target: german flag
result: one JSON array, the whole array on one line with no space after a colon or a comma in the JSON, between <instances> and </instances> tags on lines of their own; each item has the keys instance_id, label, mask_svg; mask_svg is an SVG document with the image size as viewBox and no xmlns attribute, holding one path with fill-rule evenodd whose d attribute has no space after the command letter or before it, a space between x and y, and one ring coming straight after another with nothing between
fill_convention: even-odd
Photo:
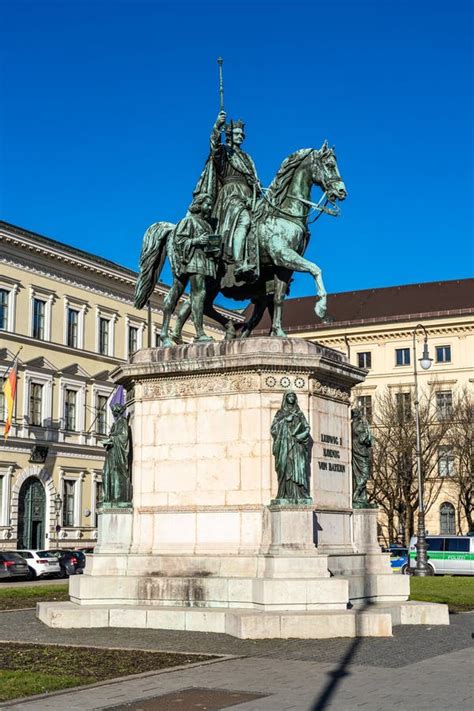
<instances>
[{"instance_id":1,"label":"german flag","mask_svg":"<svg viewBox=\"0 0 474 711\"><path fill-rule=\"evenodd\" d=\"M3 384L3 390L5 398L7 413L4 430L4 438L7 439L11 427L13 416L13 410L16 392L17 380L18 361L16 358Z\"/></svg>"}]
</instances>

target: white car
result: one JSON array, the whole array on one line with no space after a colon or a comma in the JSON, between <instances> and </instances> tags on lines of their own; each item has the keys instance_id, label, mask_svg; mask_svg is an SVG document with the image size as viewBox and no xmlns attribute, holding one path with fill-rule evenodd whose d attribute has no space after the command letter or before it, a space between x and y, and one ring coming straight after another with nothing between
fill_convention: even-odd
<instances>
[{"instance_id":1,"label":"white car","mask_svg":"<svg viewBox=\"0 0 474 711\"><path fill-rule=\"evenodd\" d=\"M17 553L26 559L28 567L28 579L59 574L61 569L58 559L50 552L45 550L18 550Z\"/></svg>"}]
</instances>

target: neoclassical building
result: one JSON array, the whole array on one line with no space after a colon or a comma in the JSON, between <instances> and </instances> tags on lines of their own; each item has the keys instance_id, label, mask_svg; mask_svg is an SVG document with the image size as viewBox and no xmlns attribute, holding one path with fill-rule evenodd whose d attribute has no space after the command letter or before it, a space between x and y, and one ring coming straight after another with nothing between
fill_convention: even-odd
<instances>
[{"instance_id":1,"label":"neoclassical building","mask_svg":"<svg viewBox=\"0 0 474 711\"><path fill-rule=\"evenodd\" d=\"M96 536L96 512L101 493L101 472L105 453L101 443L112 424L108 401L114 387L109 374L134 351L156 343L162 317L162 303L168 287L158 284L151 299L151 313L136 310L132 304L137 273L105 259L0 221L0 379L4 377L18 352L18 386L12 427L7 442L3 441L5 402L0 388L0 548L86 547L94 544ZM220 339L223 332L211 322L205 325L210 335ZM184 333L185 340L192 340L193 332L191 325ZM238 321L236 314L220 309Z\"/></svg>"},{"instance_id":2,"label":"neoclassical building","mask_svg":"<svg viewBox=\"0 0 474 711\"><path fill-rule=\"evenodd\" d=\"M328 313L331 323L322 323L314 314L315 297L291 298L285 302L283 324L289 336L313 340L346 353L352 363L368 370L366 380L353 391L353 404L361 407L370 422L376 403L377 395L387 388L401 397L410 397L414 383L412 343L414 328L421 322L428 332L429 350L434 362L428 371L418 370L420 389L433 388L436 406L442 411L449 409L457 390L474 387L474 278L337 293L328 295ZM466 531L457 490L449 474L455 463L447 445L440 446L438 470L442 485L436 502L430 506L426 520L427 529L432 533ZM268 333L270 322L267 313L256 333ZM422 334L417 337L418 350L417 357L421 358Z\"/></svg>"}]
</instances>

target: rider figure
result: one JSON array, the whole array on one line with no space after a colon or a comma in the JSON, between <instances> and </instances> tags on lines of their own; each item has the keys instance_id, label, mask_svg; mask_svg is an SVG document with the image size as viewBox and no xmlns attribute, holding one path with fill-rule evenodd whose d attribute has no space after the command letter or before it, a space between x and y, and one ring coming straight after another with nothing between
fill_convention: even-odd
<instances>
[{"instance_id":1,"label":"rider figure","mask_svg":"<svg viewBox=\"0 0 474 711\"><path fill-rule=\"evenodd\" d=\"M255 206L255 199L260 196L261 189L254 162L240 147L244 139L244 123L240 120L226 125L226 113L221 110L213 127L210 139L210 158L195 191L197 195L203 188L212 193L215 200L212 213L217 222L217 231L222 235L224 247L224 258L235 263L235 279L253 282L258 276L258 260L256 240L252 238L251 227L251 211ZM226 143L222 143L222 132L225 128Z\"/></svg>"}]
</instances>

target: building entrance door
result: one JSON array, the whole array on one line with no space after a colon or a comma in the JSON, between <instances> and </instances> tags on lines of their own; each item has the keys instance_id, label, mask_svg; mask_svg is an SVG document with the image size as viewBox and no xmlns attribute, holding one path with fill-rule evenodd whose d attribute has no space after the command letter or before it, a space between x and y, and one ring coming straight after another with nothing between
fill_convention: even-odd
<instances>
[{"instance_id":1,"label":"building entrance door","mask_svg":"<svg viewBox=\"0 0 474 711\"><path fill-rule=\"evenodd\" d=\"M46 502L45 490L40 480L35 477L29 477L22 485L19 494L18 529L18 549L44 549Z\"/></svg>"}]
</instances>

